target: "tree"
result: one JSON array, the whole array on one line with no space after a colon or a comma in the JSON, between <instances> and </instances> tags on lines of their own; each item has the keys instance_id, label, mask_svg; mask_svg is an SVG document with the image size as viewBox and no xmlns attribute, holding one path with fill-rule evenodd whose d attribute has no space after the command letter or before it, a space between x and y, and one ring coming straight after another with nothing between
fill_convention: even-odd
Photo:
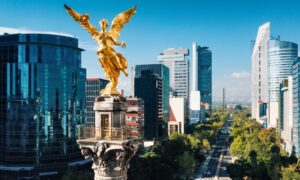
<instances>
[{"instance_id":1,"label":"tree","mask_svg":"<svg viewBox=\"0 0 300 180\"><path fill-rule=\"evenodd\" d=\"M249 155L251 163L251 166L255 168L256 168L257 164L257 158L256 160L257 154L255 150L251 150L253 151L250 151Z\"/></svg>"},{"instance_id":2,"label":"tree","mask_svg":"<svg viewBox=\"0 0 300 180\"><path fill-rule=\"evenodd\" d=\"M273 180L274 179L279 179L279 168L281 164L280 157L280 149L277 145L273 145L271 148L271 157L270 161L269 168L270 173L269 173Z\"/></svg>"},{"instance_id":3,"label":"tree","mask_svg":"<svg viewBox=\"0 0 300 180\"><path fill-rule=\"evenodd\" d=\"M243 179L244 175L243 166L241 164L233 163L235 164L231 164L227 166L227 172L229 175L231 179Z\"/></svg>"},{"instance_id":4,"label":"tree","mask_svg":"<svg viewBox=\"0 0 300 180\"><path fill-rule=\"evenodd\" d=\"M238 161L228 168L228 173L235 177L248 177L252 179L278 179L279 177L280 167L282 167L282 160L287 159L286 154L284 150L280 148L280 137L274 128L263 128L258 122L254 120L250 120L248 114L243 112L235 112L233 119L233 127L230 135L232 143L231 142L230 151L231 155L238 157ZM237 172L237 168L241 169L240 173Z\"/></svg>"},{"instance_id":5,"label":"tree","mask_svg":"<svg viewBox=\"0 0 300 180\"><path fill-rule=\"evenodd\" d=\"M295 165L289 165L291 166L282 169L281 171L281 175L283 180L299 180L300 178L300 174Z\"/></svg>"},{"instance_id":6,"label":"tree","mask_svg":"<svg viewBox=\"0 0 300 180\"><path fill-rule=\"evenodd\" d=\"M204 150L209 151L211 150L211 146L209 141L207 139L203 139L202 142L202 146Z\"/></svg>"},{"instance_id":7,"label":"tree","mask_svg":"<svg viewBox=\"0 0 300 180\"><path fill-rule=\"evenodd\" d=\"M73 170L69 170L64 174L63 175L61 179L64 180L89 180L94 178L92 173L86 172L78 172Z\"/></svg>"},{"instance_id":8,"label":"tree","mask_svg":"<svg viewBox=\"0 0 300 180\"><path fill-rule=\"evenodd\" d=\"M142 180L140 179L147 180L157 180L161 179L172 180L173 178L174 171L167 165L163 163L161 163L161 161L158 155L157 155L153 152L149 153L146 153L146 155L139 156L139 155L133 157L131 161L130 162L130 167L128 171L128 179L133 180Z\"/></svg>"},{"instance_id":9,"label":"tree","mask_svg":"<svg viewBox=\"0 0 300 180\"><path fill-rule=\"evenodd\" d=\"M192 153L191 153L187 151L186 151L182 154L184 155L179 156L178 160L179 168L180 172L183 174L185 179L188 179L190 174L192 174L194 167L196 163L195 159Z\"/></svg>"},{"instance_id":10,"label":"tree","mask_svg":"<svg viewBox=\"0 0 300 180\"><path fill-rule=\"evenodd\" d=\"M230 154L234 156L243 156L243 141L244 143L243 139L239 136L238 137L234 139L234 140L230 146Z\"/></svg>"}]
</instances>

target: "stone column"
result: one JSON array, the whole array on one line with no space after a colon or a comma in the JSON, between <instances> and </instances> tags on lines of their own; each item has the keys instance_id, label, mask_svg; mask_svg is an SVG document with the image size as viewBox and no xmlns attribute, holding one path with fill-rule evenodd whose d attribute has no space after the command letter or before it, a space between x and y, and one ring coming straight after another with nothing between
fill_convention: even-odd
<instances>
[{"instance_id":1,"label":"stone column","mask_svg":"<svg viewBox=\"0 0 300 180\"><path fill-rule=\"evenodd\" d=\"M127 171L129 167L129 162L136 152L141 144L142 144L140 139L128 139L126 135L127 128L126 127L126 113L127 107L126 98L117 95L115 96L99 96L95 99L94 108L96 115L94 131L94 136L83 139L76 140L80 147L81 152L86 159L91 157L93 160L93 164L92 168L95 174L94 180L127 180Z\"/></svg>"},{"instance_id":2,"label":"stone column","mask_svg":"<svg viewBox=\"0 0 300 180\"><path fill-rule=\"evenodd\" d=\"M93 163L92 169L94 170L95 175L94 180L127 180L127 171L129 167L129 161L134 155L138 149L140 142L133 140L128 140L123 142L101 141L81 140L77 140L80 145L81 152L86 159L92 157Z\"/></svg>"}]
</instances>

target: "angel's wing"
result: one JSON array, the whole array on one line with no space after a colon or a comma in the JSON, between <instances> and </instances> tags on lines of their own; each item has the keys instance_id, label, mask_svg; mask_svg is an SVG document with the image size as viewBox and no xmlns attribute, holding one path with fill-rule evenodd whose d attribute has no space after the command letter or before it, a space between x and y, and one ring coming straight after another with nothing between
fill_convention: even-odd
<instances>
[{"instance_id":1,"label":"angel's wing","mask_svg":"<svg viewBox=\"0 0 300 180\"><path fill-rule=\"evenodd\" d=\"M130 9L119 14L113 19L111 27L110 32L112 35L115 41L117 41L119 39L120 35L120 31L127 22L129 22L133 14L134 15L136 12L136 6Z\"/></svg>"},{"instance_id":2,"label":"angel's wing","mask_svg":"<svg viewBox=\"0 0 300 180\"><path fill-rule=\"evenodd\" d=\"M66 5L64 5L64 6L66 10L72 18L76 21L86 30L93 36L98 34L98 30L90 23L87 16L89 15L83 15L82 15L78 13L77 12ZM85 18L83 17L85 16Z\"/></svg>"}]
</instances>

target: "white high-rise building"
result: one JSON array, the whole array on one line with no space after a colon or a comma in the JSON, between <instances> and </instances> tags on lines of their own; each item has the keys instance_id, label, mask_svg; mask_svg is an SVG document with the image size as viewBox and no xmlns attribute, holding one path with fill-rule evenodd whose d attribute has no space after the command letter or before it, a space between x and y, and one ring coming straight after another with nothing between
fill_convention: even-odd
<instances>
[{"instance_id":1,"label":"white high-rise building","mask_svg":"<svg viewBox=\"0 0 300 180\"><path fill-rule=\"evenodd\" d=\"M164 65L168 67L169 68L170 76L170 88L174 95L178 97L183 97L188 98L189 94L189 59L188 61L189 50L185 48L176 48L178 49L173 48L169 48L169 49L164 50L164 52L160 54L159 54L157 58L159 63Z\"/></svg>"},{"instance_id":2,"label":"white high-rise building","mask_svg":"<svg viewBox=\"0 0 300 180\"><path fill-rule=\"evenodd\" d=\"M200 118L201 108L201 97L200 92L198 89L198 56L197 43L195 42L193 42L192 47L192 75L191 80L192 78L192 85L189 102L189 107L190 111L189 118L191 124L198 123L201 117Z\"/></svg>"},{"instance_id":3,"label":"white high-rise building","mask_svg":"<svg viewBox=\"0 0 300 180\"><path fill-rule=\"evenodd\" d=\"M252 110L252 118L254 118L258 121L265 125L266 125L267 121L267 105L269 101L268 76L269 69L268 66L268 43L270 39L270 23L268 22L259 27L252 54Z\"/></svg>"},{"instance_id":4,"label":"white high-rise building","mask_svg":"<svg viewBox=\"0 0 300 180\"><path fill-rule=\"evenodd\" d=\"M134 85L135 71L134 66L131 66L131 72L130 70L131 73L130 74L131 88L130 96L133 97L135 97L134 92Z\"/></svg>"}]
</instances>

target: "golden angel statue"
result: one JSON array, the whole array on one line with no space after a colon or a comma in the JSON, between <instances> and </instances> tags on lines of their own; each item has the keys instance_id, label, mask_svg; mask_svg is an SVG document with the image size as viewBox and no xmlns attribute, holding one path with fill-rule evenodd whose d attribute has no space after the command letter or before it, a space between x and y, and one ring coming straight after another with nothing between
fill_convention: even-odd
<instances>
[{"instance_id":1,"label":"golden angel statue","mask_svg":"<svg viewBox=\"0 0 300 180\"><path fill-rule=\"evenodd\" d=\"M120 32L126 23L130 21L131 17L136 13L136 7L134 7L117 15L113 20L111 24L111 27L109 31L107 31L108 23L107 19L103 19L99 22L101 29L101 31L98 30L90 23L88 14L80 14L66 5L63 5L72 18L76 21L86 30L91 34L94 40L98 43L99 47L97 53L99 57L99 61L101 65L105 72L105 76L110 79L110 83L99 93L109 95L115 94L113 95L119 95L120 93L116 88L118 84L120 74L121 70L125 76L128 76L127 69L128 63L125 57L121 54L117 52L113 49L113 46L117 46L126 47L125 42L117 42L120 36Z\"/></svg>"}]
</instances>

